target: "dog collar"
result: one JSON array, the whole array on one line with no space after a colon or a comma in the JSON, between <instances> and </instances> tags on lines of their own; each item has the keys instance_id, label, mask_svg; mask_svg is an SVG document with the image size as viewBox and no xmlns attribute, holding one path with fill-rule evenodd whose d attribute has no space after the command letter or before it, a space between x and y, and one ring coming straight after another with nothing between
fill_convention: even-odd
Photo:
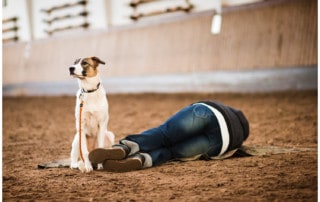
<instances>
[{"instance_id":1,"label":"dog collar","mask_svg":"<svg viewBox=\"0 0 320 202\"><path fill-rule=\"evenodd\" d=\"M90 93L94 92L99 89L100 85L100 81L97 85L96 89L88 90L83 89L82 87L81 91L83 93Z\"/></svg>"}]
</instances>

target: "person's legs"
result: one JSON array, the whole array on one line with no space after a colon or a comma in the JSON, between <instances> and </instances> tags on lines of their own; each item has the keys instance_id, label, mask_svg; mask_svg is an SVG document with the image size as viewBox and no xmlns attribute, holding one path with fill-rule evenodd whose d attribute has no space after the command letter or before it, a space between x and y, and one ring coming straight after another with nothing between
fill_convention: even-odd
<instances>
[{"instance_id":1,"label":"person's legs","mask_svg":"<svg viewBox=\"0 0 320 202\"><path fill-rule=\"evenodd\" d=\"M160 148L146 153L139 152L134 155L122 160L106 160L103 165L104 169L108 171L117 172L125 172L159 165L171 160L175 159L184 161L197 159L203 156L206 158L219 154L222 144L222 139L220 134L213 135L205 134L190 138L169 148L165 147Z\"/></svg>"},{"instance_id":2,"label":"person's legs","mask_svg":"<svg viewBox=\"0 0 320 202\"><path fill-rule=\"evenodd\" d=\"M173 146L192 137L196 136L200 134L205 134L207 129L212 127L219 126L215 124L216 122L215 117L210 109L202 105L191 105L184 108L178 112L157 128L153 128L145 131L140 134L136 135L131 135L127 136L124 140L132 141L138 144L140 151L144 152L148 152L164 147L168 148Z\"/></svg>"},{"instance_id":3,"label":"person's legs","mask_svg":"<svg viewBox=\"0 0 320 202\"><path fill-rule=\"evenodd\" d=\"M164 123L158 127L143 132L139 135L129 135L123 141L131 141L139 145L139 151L147 153L152 157L152 165L159 165L173 159L184 159L193 158L197 156L206 155L212 156L218 154L221 148L222 140L219 125L217 119L210 109L202 105L192 105L183 109L170 118Z\"/></svg>"}]
</instances>

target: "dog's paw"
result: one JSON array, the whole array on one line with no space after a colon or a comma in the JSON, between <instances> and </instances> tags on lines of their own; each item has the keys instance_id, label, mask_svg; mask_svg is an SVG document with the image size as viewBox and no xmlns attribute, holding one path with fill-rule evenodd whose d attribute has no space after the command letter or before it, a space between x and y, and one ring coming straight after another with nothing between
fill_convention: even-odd
<instances>
[{"instance_id":1,"label":"dog's paw","mask_svg":"<svg viewBox=\"0 0 320 202\"><path fill-rule=\"evenodd\" d=\"M70 168L73 169L78 169L79 165L80 164L76 161L77 162L71 162L70 164Z\"/></svg>"},{"instance_id":2,"label":"dog's paw","mask_svg":"<svg viewBox=\"0 0 320 202\"><path fill-rule=\"evenodd\" d=\"M79 161L79 170L83 173L88 173L93 171L93 168L90 162L85 162L85 163L81 161L80 163Z\"/></svg>"},{"instance_id":3,"label":"dog's paw","mask_svg":"<svg viewBox=\"0 0 320 202\"><path fill-rule=\"evenodd\" d=\"M100 164L98 164L97 170L103 170L103 166L100 162Z\"/></svg>"}]
</instances>

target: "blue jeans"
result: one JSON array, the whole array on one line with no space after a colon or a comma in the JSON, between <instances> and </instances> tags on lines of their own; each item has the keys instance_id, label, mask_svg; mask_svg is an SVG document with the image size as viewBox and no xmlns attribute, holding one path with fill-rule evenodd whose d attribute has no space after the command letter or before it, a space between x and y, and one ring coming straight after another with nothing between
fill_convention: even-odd
<instances>
[{"instance_id":1,"label":"blue jeans","mask_svg":"<svg viewBox=\"0 0 320 202\"><path fill-rule=\"evenodd\" d=\"M207 106L196 104L184 108L178 112L158 127L147 130L138 135L129 135L124 139L136 142L139 146L141 152L148 153L152 159L153 166L159 165L170 160L186 158L191 158L198 155L205 157L211 157L219 154L222 146L222 141L220 129L218 121L215 115Z\"/></svg>"}]
</instances>

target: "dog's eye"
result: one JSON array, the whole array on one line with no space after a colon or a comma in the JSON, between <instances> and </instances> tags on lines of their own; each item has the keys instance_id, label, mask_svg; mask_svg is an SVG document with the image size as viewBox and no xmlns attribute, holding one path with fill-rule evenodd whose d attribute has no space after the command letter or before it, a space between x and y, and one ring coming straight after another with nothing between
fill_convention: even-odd
<instances>
[{"instance_id":1,"label":"dog's eye","mask_svg":"<svg viewBox=\"0 0 320 202\"><path fill-rule=\"evenodd\" d=\"M81 64L83 66L85 66L89 65L86 61L82 61Z\"/></svg>"}]
</instances>

